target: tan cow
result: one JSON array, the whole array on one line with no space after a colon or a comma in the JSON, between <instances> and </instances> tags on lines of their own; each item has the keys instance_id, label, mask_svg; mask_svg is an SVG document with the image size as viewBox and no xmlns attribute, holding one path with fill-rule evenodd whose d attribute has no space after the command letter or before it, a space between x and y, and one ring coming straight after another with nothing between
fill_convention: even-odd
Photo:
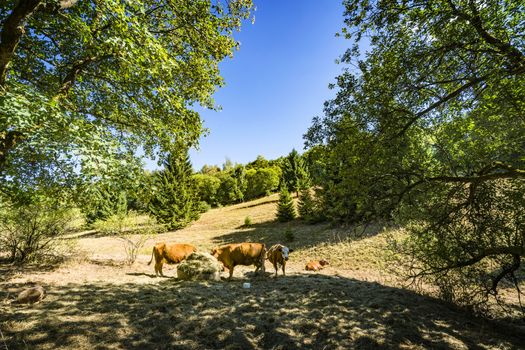
<instances>
[{"instance_id":1,"label":"tan cow","mask_svg":"<svg viewBox=\"0 0 525 350\"><path fill-rule=\"evenodd\" d=\"M318 271L324 268L324 266L329 265L329 262L323 259L316 261L311 261L306 264L305 269L305 270L310 271Z\"/></svg>"},{"instance_id":2,"label":"tan cow","mask_svg":"<svg viewBox=\"0 0 525 350\"><path fill-rule=\"evenodd\" d=\"M184 260L190 255L197 250L196 247L190 244L174 243L168 243L162 242L158 243L153 247L152 256L148 264L149 266L155 256L155 270L156 276L164 276L162 271L162 267L165 262L169 264L177 264Z\"/></svg>"},{"instance_id":3,"label":"tan cow","mask_svg":"<svg viewBox=\"0 0 525 350\"><path fill-rule=\"evenodd\" d=\"M264 264L266 249L263 243L246 243L229 244L213 248L211 254L219 260L229 271L229 279L232 278L234 267L238 265L256 265L256 273L260 268L264 274L265 270Z\"/></svg>"},{"instance_id":4,"label":"tan cow","mask_svg":"<svg viewBox=\"0 0 525 350\"><path fill-rule=\"evenodd\" d=\"M289 258L289 254L294 250L280 244L275 244L268 250L267 255L267 259L273 264L275 271L275 276L277 277L278 268L282 266L283 275L285 275L285 270L286 262Z\"/></svg>"}]
</instances>

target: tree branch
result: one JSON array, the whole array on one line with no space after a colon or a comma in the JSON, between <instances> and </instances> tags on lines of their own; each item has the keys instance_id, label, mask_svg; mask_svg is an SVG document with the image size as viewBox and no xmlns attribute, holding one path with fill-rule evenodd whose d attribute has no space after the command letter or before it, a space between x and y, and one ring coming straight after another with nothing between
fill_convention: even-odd
<instances>
[{"instance_id":1,"label":"tree branch","mask_svg":"<svg viewBox=\"0 0 525 350\"><path fill-rule=\"evenodd\" d=\"M8 67L14 55L17 46L24 32L24 23L42 2L42 0L20 0L11 13L4 22L1 30L0 41L0 87L4 87L6 80Z\"/></svg>"}]
</instances>

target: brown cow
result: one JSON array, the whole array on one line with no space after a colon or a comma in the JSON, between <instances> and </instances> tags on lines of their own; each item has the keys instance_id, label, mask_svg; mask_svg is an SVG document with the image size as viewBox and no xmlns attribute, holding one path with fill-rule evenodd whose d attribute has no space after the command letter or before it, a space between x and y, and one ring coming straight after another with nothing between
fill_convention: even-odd
<instances>
[{"instance_id":1,"label":"brown cow","mask_svg":"<svg viewBox=\"0 0 525 350\"><path fill-rule=\"evenodd\" d=\"M275 271L275 276L277 277L278 268L282 266L283 275L285 275L285 270L286 262L289 258L289 254L294 250L280 244L275 244L268 250L267 255L267 259L273 264Z\"/></svg>"},{"instance_id":2,"label":"brown cow","mask_svg":"<svg viewBox=\"0 0 525 350\"><path fill-rule=\"evenodd\" d=\"M155 256L155 270L156 276L164 276L162 270L163 263L166 262L170 264L177 264L184 260L190 255L197 250L196 247L190 244L169 243L161 242L163 243L158 243L153 247L152 256L148 264L149 266Z\"/></svg>"},{"instance_id":3,"label":"brown cow","mask_svg":"<svg viewBox=\"0 0 525 350\"><path fill-rule=\"evenodd\" d=\"M318 271L324 268L325 265L329 265L329 262L323 259L322 260L316 261L311 261L306 264L305 269L305 270L310 271Z\"/></svg>"},{"instance_id":4,"label":"brown cow","mask_svg":"<svg viewBox=\"0 0 525 350\"><path fill-rule=\"evenodd\" d=\"M225 267L229 269L229 279L232 278L234 267L238 265L256 265L256 273L260 268L264 274L265 271L264 262L266 250L264 243L245 243L229 244L213 248L211 254L219 260Z\"/></svg>"}]
</instances>

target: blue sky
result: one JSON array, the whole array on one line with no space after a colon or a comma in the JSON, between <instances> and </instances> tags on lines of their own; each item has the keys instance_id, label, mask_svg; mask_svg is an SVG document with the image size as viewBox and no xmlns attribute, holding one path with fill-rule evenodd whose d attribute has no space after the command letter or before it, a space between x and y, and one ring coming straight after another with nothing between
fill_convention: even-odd
<instances>
[{"instance_id":1,"label":"blue sky","mask_svg":"<svg viewBox=\"0 0 525 350\"><path fill-rule=\"evenodd\" d=\"M287 154L294 148L303 153L303 136L315 115L322 115L323 103L336 93L327 87L344 68L335 62L349 45L348 41L335 35L343 26L343 7L340 0L256 0L255 23L246 22L235 38L241 43L240 50L235 52L233 59L227 59L220 64L221 72L227 85L218 90L214 96L215 102L223 108L220 112L208 110L201 111L201 116L210 133L200 141L200 149L190 153L194 169L198 170L205 164L222 165L227 157L234 163L247 163L262 155L269 160Z\"/></svg>"}]
</instances>

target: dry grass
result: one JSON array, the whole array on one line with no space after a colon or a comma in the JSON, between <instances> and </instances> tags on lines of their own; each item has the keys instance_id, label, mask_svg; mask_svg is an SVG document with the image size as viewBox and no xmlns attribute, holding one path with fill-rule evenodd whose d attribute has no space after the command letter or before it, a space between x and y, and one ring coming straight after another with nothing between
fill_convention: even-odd
<instances>
[{"instance_id":1,"label":"dry grass","mask_svg":"<svg viewBox=\"0 0 525 350\"><path fill-rule=\"evenodd\" d=\"M124 247L116 237L98 237L89 232L77 237L77 259L55 269L21 268L0 265L0 327L8 350L29 348L48 349L290 349L296 348L315 349L519 349L525 344L525 334L495 323L476 318L435 299L400 288L397 280L385 270L386 235L380 226L370 227L366 230L334 229L326 225L283 224L274 222L277 199L275 195L247 203L212 210L188 228L160 235L147 242L134 265L126 266ZM266 276L252 276L253 267L237 267L232 282L185 282L170 278L155 278L152 266L147 265L154 242L162 240L193 243L202 251L208 251L214 246L228 242L261 241L269 245L280 242L295 249L287 266L287 277L270 278L273 271L268 263ZM19 289L35 283L42 284L49 293L44 301L31 307L10 305L9 301ZM304 272L304 265L309 259L327 258L332 265L318 273ZM284 233L288 228L293 232L295 241L284 243ZM165 266L166 275L175 276L175 267ZM252 289L243 289L241 283L248 279L252 284ZM252 226L243 228L245 216L251 217Z\"/></svg>"}]
</instances>

